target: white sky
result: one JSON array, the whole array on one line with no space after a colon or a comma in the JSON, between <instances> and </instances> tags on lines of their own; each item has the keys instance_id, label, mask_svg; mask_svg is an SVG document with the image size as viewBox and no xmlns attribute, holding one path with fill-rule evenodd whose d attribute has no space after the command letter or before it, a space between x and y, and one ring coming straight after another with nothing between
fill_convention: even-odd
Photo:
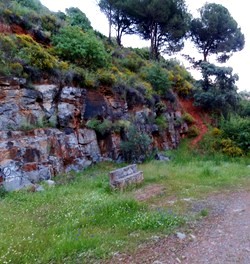
<instances>
[{"instance_id":1,"label":"white sky","mask_svg":"<svg viewBox=\"0 0 250 264\"><path fill-rule=\"evenodd\" d=\"M185 0L190 12L196 16L196 10L203 6L205 2L212 2L220 4L226 7L237 22L242 31L245 36L245 48L241 51L234 54L226 64L220 64L231 66L239 76L239 80L237 84L239 90L246 90L250 91L249 77L250 71L248 68L250 55L250 38L249 15L249 10L246 5L247 1L243 0L213 0L215 1L207 0ZM53 11L63 11L69 7L77 7L83 11L89 19L93 28L106 35L108 34L108 23L106 18L100 11L96 3L96 0L40 0L42 4L46 6ZM136 35L131 36L123 36L122 42L124 46L138 47L149 46L148 42L139 39ZM187 47L180 52L183 53L188 54L194 57L202 59L202 55L197 54L190 44L187 44ZM175 56L187 66L189 65L181 57ZM198 77L197 73L192 72L195 77Z\"/></svg>"}]
</instances>

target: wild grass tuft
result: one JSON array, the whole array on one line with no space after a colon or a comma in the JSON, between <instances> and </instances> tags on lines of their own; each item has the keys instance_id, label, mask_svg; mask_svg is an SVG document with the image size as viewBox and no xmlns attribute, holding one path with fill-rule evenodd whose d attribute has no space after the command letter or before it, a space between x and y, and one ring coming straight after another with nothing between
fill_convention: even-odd
<instances>
[{"instance_id":1,"label":"wild grass tuft","mask_svg":"<svg viewBox=\"0 0 250 264\"><path fill-rule=\"evenodd\" d=\"M135 200L136 188L130 188L122 192L114 192L110 190L109 185L108 172L118 166L112 163L102 163L89 168L83 172L73 175L56 177L55 180L59 183L53 188L49 188L42 192L37 193L17 192L9 193L0 197L0 235L1 239L0 258L0 263L91 263L111 256L114 252L127 250L135 248L139 243L155 235L164 235L185 222L185 215L181 217L180 213L186 213L184 198L203 198L211 193L220 192L238 187L241 188L249 186L250 172L247 166L250 162L248 158L229 158L222 155L203 155L196 151L191 151L185 142L179 149L167 153L171 158L171 162L151 161L140 165L139 169L144 172L145 182L139 188L144 188L156 184L164 187L164 192L152 198L141 201ZM169 205L170 200L177 200L176 205ZM205 211L200 214L206 215Z\"/></svg>"}]
</instances>

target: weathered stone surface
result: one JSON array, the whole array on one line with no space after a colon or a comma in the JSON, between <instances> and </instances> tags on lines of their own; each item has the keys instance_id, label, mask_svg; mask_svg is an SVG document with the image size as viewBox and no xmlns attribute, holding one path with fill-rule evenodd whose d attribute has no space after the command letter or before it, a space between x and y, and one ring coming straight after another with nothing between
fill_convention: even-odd
<instances>
[{"instance_id":1,"label":"weathered stone surface","mask_svg":"<svg viewBox=\"0 0 250 264\"><path fill-rule=\"evenodd\" d=\"M138 184L142 182L144 180L143 173L142 171L137 171L137 165L135 164L133 164L110 172L109 177L110 175L110 184L112 188L115 188L122 189L132 184Z\"/></svg>"},{"instance_id":2,"label":"weathered stone surface","mask_svg":"<svg viewBox=\"0 0 250 264\"><path fill-rule=\"evenodd\" d=\"M43 180L48 180L58 173L73 171L80 171L93 163L91 162L96 162L94 156L100 154L94 131L86 129L81 129L81 141L76 133L67 134L57 129L34 129L36 130L26 132L14 133L7 131L1 131L2 139L0 142L0 158L3 164L8 163L9 161L22 163L23 165L18 172L12 168L10 177L17 179L11 183L13 187L8 187L8 189L18 188L19 185L18 180L23 174L30 183L37 183Z\"/></svg>"},{"instance_id":3,"label":"weathered stone surface","mask_svg":"<svg viewBox=\"0 0 250 264\"><path fill-rule=\"evenodd\" d=\"M113 130L103 135L85 127L86 122L90 119L95 118L102 120L108 119L114 123L120 120L133 122L139 133L147 133L154 141L151 147L158 149L169 149L177 147L182 136L186 133L188 128L186 124L181 122L181 112L172 108L164 112L168 125L164 132L154 123L150 121L156 119L156 112L145 105L135 106L134 110L132 104L128 110L128 103L119 92L115 93L111 88L101 87L96 90L87 90L82 88L66 86L62 87L52 84L45 84L35 85L31 88L26 87L26 80L14 79L5 79L0 84L0 162L21 162L23 165L19 172L31 183L35 184L40 181L50 179L56 174L72 170L79 171L93 163L103 160L123 160L120 148L121 139L126 137L126 129ZM128 176L124 176L124 181L121 185L129 183L131 180ZM12 184L18 188L18 176ZM142 179L143 175L139 173L135 178ZM54 128L47 128L48 124L53 125ZM39 129L35 127L44 127Z\"/></svg>"},{"instance_id":4,"label":"weathered stone surface","mask_svg":"<svg viewBox=\"0 0 250 264\"><path fill-rule=\"evenodd\" d=\"M11 160L5 160L1 162L1 174L4 178L3 184L4 188L8 191L20 190L21 189L32 185L31 181L24 175L21 169L21 167L20 162L15 161Z\"/></svg>"},{"instance_id":5,"label":"weathered stone surface","mask_svg":"<svg viewBox=\"0 0 250 264\"><path fill-rule=\"evenodd\" d=\"M155 155L155 159L161 161L170 161L170 158L164 155L165 154L158 153Z\"/></svg>"},{"instance_id":6,"label":"weathered stone surface","mask_svg":"<svg viewBox=\"0 0 250 264\"><path fill-rule=\"evenodd\" d=\"M35 85L34 87L36 91L38 91L42 96L42 97L40 101L41 104L40 104L47 115L50 116L54 114L55 112L55 105L56 105L55 101L57 94L58 96L59 88L55 85Z\"/></svg>"},{"instance_id":7,"label":"weathered stone surface","mask_svg":"<svg viewBox=\"0 0 250 264\"><path fill-rule=\"evenodd\" d=\"M88 129L79 129L78 132L78 141L80 145L82 151L84 155L85 156L89 158L94 162L97 162L101 160L101 156L100 149L98 144L96 135L95 131Z\"/></svg>"}]
</instances>

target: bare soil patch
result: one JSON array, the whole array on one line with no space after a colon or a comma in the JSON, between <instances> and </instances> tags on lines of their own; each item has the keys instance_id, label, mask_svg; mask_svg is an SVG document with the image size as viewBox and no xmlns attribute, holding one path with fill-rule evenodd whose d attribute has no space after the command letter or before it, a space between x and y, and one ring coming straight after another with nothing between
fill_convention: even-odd
<instances>
[{"instance_id":1,"label":"bare soil patch","mask_svg":"<svg viewBox=\"0 0 250 264\"><path fill-rule=\"evenodd\" d=\"M185 234L185 238L181 239L175 234L163 237L153 237L151 241L140 246L133 252L129 254L116 254L109 263L124 263L131 264L135 263L156 264L173 264L177 263L190 264L212 264L231 263L250 264L250 191L242 191L224 193L217 195L213 195L202 201L191 202L189 210L194 213L203 210L207 210L208 216L200 220L191 223L184 229L178 231Z\"/></svg>"},{"instance_id":2,"label":"bare soil patch","mask_svg":"<svg viewBox=\"0 0 250 264\"><path fill-rule=\"evenodd\" d=\"M144 201L157 196L162 195L165 191L165 187L159 184L154 184L144 187L146 188L138 189L135 193L135 198L139 201Z\"/></svg>"},{"instance_id":3,"label":"bare soil patch","mask_svg":"<svg viewBox=\"0 0 250 264\"><path fill-rule=\"evenodd\" d=\"M180 103L184 111L187 112L192 115L192 116L195 120L195 125L198 127L199 131L199 135L192 140L191 145L194 146L199 142L200 142L204 135L207 133L208 129L206 123L205 125L205 120L210 123L211 122L208 117L200 107L197 107L193 105L193 100L180 100Z\"/></svg>"}]
</instances>

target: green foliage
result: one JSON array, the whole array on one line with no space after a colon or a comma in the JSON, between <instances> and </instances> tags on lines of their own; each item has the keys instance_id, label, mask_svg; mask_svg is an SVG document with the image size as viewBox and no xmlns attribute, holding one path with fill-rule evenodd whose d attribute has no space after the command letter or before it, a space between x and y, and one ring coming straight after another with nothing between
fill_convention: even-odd
<instances>
[{"instance_id":1,"label":"green foliage","mask_svg":"<svg viewBox=\"0 0 250 264\"><path fill-rule=\"evenodd\" d=\"M169 78L172 84L172 87L175 92L180 96L182 97L186 97L192 94L193 87L193 83L194 81L190 73L182 66L176 63L175 64L175 65L171 67L167 67L169 68Z\"/></svg>"},{"instance_id":2,"label":"green foliage","mask_svg":"<svg viewBox=\"0 0 250 264\"><path fill-rule=\"evenodd\" d=\"M126 131L128 130L131 124L131 122L127 120L118 120L113 124L113 128L115 132L121 132L121 130Z\"/></svg>"},{"instance_id":3,"label":"green foliage","mask_svg":"<svg viewBox=\"0 0 250 264\"><path fill-rule=\"evenodd\" d=\"M126 0L99 0L98 3L99 6L101 11L105 14L109 22L109 39L111 42L111 27L115 28L116 34L116 41L119 46L123 45L121 40L123 35L126 34L132 34L133 32L133 23L132 19L128 16L129 9L132 7L130 1Z\"/></svg>"},{"instance_id":4,"label":"green foliage","mask_svg":"<svg viewBox=\"0 0 250 264\"><path fill-rule=\"evenodd\" d=\"M163 131L167 129L168 127L168 123L167 118L163 115L159 115L161 116L158 116L155 120L156 125L158 126L160 131Z\"/></svg>"},{"instance_id":5,"label":"green foliage","mask_svg":"<svg viewBox=\"0 0 250 264\"><path fill-rule=\"evenodd\" d=\"M221 124L220 124L223 131L223 137L231 139L236 145L246 152L249 152L250 148L250 119L248 118L243 118L239 116L236 115L232 115L227 119L222 120Z\"/></svg>"},{"instance_id":6,"label":"green foliage","mask_svg":"<svg viewBox=\"0 0 250 264\"><path fill-rule=\"evenodd\" d=\"M39 117L35 122L28 119L29 118L25 118L21 121L20 125L20 129L23 131L28 131L33 130L38 128L42 128L55 127L55 124L50 123L45 117Z\"/></svg>"},{"instance_id":7,"label":"green foliage","mask_svg":"<svg viewBox=\"0 0 250 264\"><path fill-rule=\"evenodd\" d=\"M155 198L139 202L134 199L136 193L134 189L123 192L107 192L109 184L108 173L117 168L117 164L109 163L102 163L88 168L84 171L73 176L66 185L57 185L53 188L46 188L45 192L28 193L23 191L10 193L1 200L0 229L1 244L0 251L0 263L32 263L36 258L41 263L97 263L105 261L113 256L114 252L134 251L142 243L151 240L153 236L164 237L172 232L176 232L176 228L184 223L186 219L179 214L190 208L190 202L184 202L182 198L204 199L211 194L222 193L226 191L249 186L249 169L246 165L250 162L244 158L231 158L217 154L213 156L204 155L193 152L183 143L180 148L167 152L171 159L168 163L156 161L152 161L139 165L139 170L143 171L145 180L144 186L149 188L154 182L166 190ZM207 209L203 207L198 216L207 214ZM167 201L171 200L174 196L176 201L173 205L168 205ZM60 180L55 177L55 181Z\"/></svg>"},{"instance_id":8,"label":"green foliage","mask_svg":"<svg viewBox=\"0 0 250 264\"><path fill-rule=\"evenodd\" d=\"M132 1L128 1L133 8L130 9L129 15L135 20L136 28L136 32L140 34L143 38L150 41L151 45L150 50L151 58L157 60L159 59L160 51L164 52L169 53L181 50L183 46L183 39L188 29L189 18L184 1L180 0L168 1L170 0L155 0L151 1L145 0L136 0Z\"/></svg>"},{"instance_id":9,"label":"green foliage","mask_svg":"<svg viewBox=\"0 0 250 264\"><path fill-rule=\"evenodd\" d=\"M92 29L91 24L89 20L86 16L79 8L71 7L66 9L67 20L69 25L72 26L77 26L83 30L84 31L90 30Z\"/></svg>"},{"instance_id":10,"label":"green foliage","mask_svg":"<svg viewBox=\"0 0 250 264\"><path fill-rule=\"evenodd\" d=\"M58 32L60 27L63 26L63 23L60 18L59 20L54 14L46 14L40 17L41 22L41 26L44 32L45 31L47 34L49 31L49 37L51 37L51 33L55 33L54 34Z\"/></svg>"},{"instance_id":11,"label":"green foliage","mask_svg":"<svg viewBox=\"0 0 250 264\"><path fill-rule=\"evenodd\" d=\"M15 37L10 35L10 36L0 33L0 60L1 64L0 73L3 75L9 75L13 73L13 69L11 68L16 68L13 64L13 63L17 63L15 60L16 53L18 52L18 49ZM12 63L12 67L11 65Z\"/></svg>"},{"instance_id":12,"label":"green foliage","mask_svg":"<svg viewBox=\"0 0 250 264\"><path fill-rule=\"evenodd\" d=\"M90 129L97 130L97 127L100 125L101 121L95 118L94 119L88 120L87 124L86 122L86 127L88 127Z\"/></svg>"},{"instance_id":13,"label":"green foliage","mask_svg":"<svg viewBox=\"0 0 250 264\"><path fill-rule=\"evenodd\" d=\"M13 0L9 1L4 1L2 8L0 5L0 12L1 16L0 20L4 21L6 23L15 24L21 27L22 29L27 30L31 30L33 29L38 30L42 30L42 26L44 25L42 21L42 17L46 16L50 16L51 17L56 18L53 13L49 11L46 7L42 5L40 1L36 0ZM58 24L59 23L58 19L56 19L56 23L54 25Z\"/></svg>"},{"instance_id":14,"label":"green foliage","mask_svg":"<svg viewBox=\"0 0 250 264\"><path fill-rule=\"evenodd\" d=\"M233 73L233 69L229 67L219 67L209 63L203 61L200 65L203 77L199 84L201 89L196 90L194 96L195 104L200 106L207 110L213 111L226 116L230 110L234 110L237 106L239 101L239 97L237 93L237 88L235 84L238 79L237 75Z\"/></svg>"},{"instance_id":15,"label":"green foliage","mask_svg":"<svg viewBox=\"0 0 250 264\"><path fill-rule=\"evenodd\" d=\"M134 50L135 52L138 56L144 60L149 60L150 56L150 52L149 48L133 48L133 52Z\"/></svg>"},{"instance_id":16,"label":"green foliage","mask_svg":"<svg viewBox=\"0 0 250 264\"><path fill-rule=\"evenodd\" d=\"M244 36L241 31L236 22L225 7L219 4L213 3L206 3L200 10L200 18L194 19L192 20L190 30L192 40L200 53L202 53L204 57L204 61L207 61L207 56L211 54L216 54L218 61L223 62L227 60L231 55L230 53L242 50L244 46L245 41Z\"/></svg>"},{"instance_id":17,"label":"green foliage","mask_svg":"<svg viewBox=\"0 0 250 264\"><path fill-rule=\"evenodd\" d=\"M192 124L196 121L195 120L192 115L186 112L182 115L183 122L184 121L188 124Z\"/></svg>"},{"instance_id":18,"label":"green foliage","mask_svg":"<svg viewBox=\"0 0 250 264\"><path fill-rule=\"evenodd\" d=\"M244 152L243 148L239 147L239 145L234 141L227 136L223 130L216 128L214 128L205 135L200 145L201 148L205 153L214 155L218 153L222 153L230 157L239 157L243 156L245 152Z\"/></svg>"},{"instance_id":19,"label":"green foliage","mask_svg":"<svg viewBox=\"0 0 250 264\"><path fill-rule=\"evenodd\" d=\"M112 121L108 120L109 119L105 119L97 126L97 130L100 134L104 135L108 133L110 133L113 128L113 124Z\"/></svg>"},{"instance_id":20,"label":"green foliage","mask_svg":"<svg viewBox=\"0 0 250 264\"><path fill-rule=\"evenodd\" d=\"M191 125L193 126L189 127L187 134L189 138L196 137L200 134L198 127L195 125Z\"/></svg>"},{"instance_id":21,"label":"green foliage","mask_svg":"<svg viewBox=\"0 0 250 264\"><path fill-rule=\"evenodd\" d=\"M113 128L113 124L111 120L105 119L102 121L95 118L92 119L87 121L86 125L87 127L94 130L98 133L102 135L103 135L107 134L111 132Z\"/></svg>"},{"instance_id":22,"label":"green foliage","mask_svg":"<svg viewBox=\"0 0 250 264\"><path fill-rule=\"evenodd\" d=\"M225 154L232 157L242 156L243 154L243 150L235 145L235 143L230 139L222 139L219 145L219 146L224 154Z\"/></svg>"},{"instance_id":23,"label":"green foliage","mask_svg":"<svg viewBox=\"0 0 250 264\"><path fill-rule=\"evenodd\" d=\"M96 38L92 32L83 32L79 27L75 26L68 26L60 30L59 34L53 37L53 43L55 47L55 51L57 55L61 58L83 67L87 67L93 69L99 68L107 66L109 60L109 56L104 47L103 43Z\"/></svg>"},{"instance_id":24,"label":"green foliage","mask_svg":"<svg viewBox=\"0 0 250 264\"><path fill-rule=\"evenodd\" d=\"M239 93L240 99L240 103L237 113L238 111L238 114L242 117L250 117L250 92L244 91L243 91Z\"/></svg>"},{"instance_id":25,"label":"green foliage","mask_svg":"<svg viewBox=\"0 0 250 264\"><path fill-rule=\"evenodd\" d=\"M121 59L121 62L120 62L122 66L128 69L132 72L136 72L135 73L139 72L140 68L145 64L144 62L138 55L131 53L132 54L128 54L125 58Z\"/></svg>"},{"instance_id":26,"label":"green foliage","mask_svg":"<svg viewBox=\"0 0 250 264\"><path fill-rule=\"evenodd\" d=\"M4 67L0 71L5 75L11 75L19 77L27 77L27 72L30 79L33 75L37 76L41 76L43 73L48 72L52 73L55 69L59 69L62 65L57 58L50 54L46 48L39 44L35 41L30 36L26 35L12 35L8 36L3 34L0 34L1 59L3 62ZM32 69L32 71L29 70Z\"/></svg>"},{"instance_id":27,"label":"green foliage","mask_svg":"<svg viewBox=\"0 0 250 264\"><path fill-rule=\"evenodd\" d=\"M84 72L84 78L83 85L87 88L97 88L98 86L98 81L97 79L98 77L95 72L94 74L92 71L87 71L89 70L85 71Z\"/></svg>"},{"instance_id":28,"label":"green foliage","mask_svg":"<svg viewBox=\"0 0 250 264\"><path fill-rule=\"evenodd\" d=\"M4 198L4 196L5 198L8 193L5 189L3 185L2 186L0 182L0 200Z\"/></svg>"},{"instance_id":29,"label":"green foliage","mask_svg":"<svg viewBox=\"0 0 250 264\"><path fill-rule=\"evenodd\" d=\"M102 69L97 72L98 80L101 85L105 85L110 86L114 85L117 80L115 74L109 70Z\"/></svg>"},{"instance_id":30,"label":"green foliage","mask_svg":"<svg viewBox=\"0 0 250 264\"><path fill-rule=\"evenodd\" d=\"M37 12L41 12L40 11L45 9L45 8L41 3L39 0L16 0L13 2L17 2L19 5L35 11Z\"/></svg>"},{"instance_id":31,"label":"green foliage","mask_svg":"<svg viewBox=\"0 0 250 264\"><path fill-rule=\"evenodd\" d=\"M122 131L120 130L124 130L126 131L129 129L131 122L126 120L117 120L114 122L111 121L107 119L104 119L103 121L96 119L98 118L94 118L87 121L86 126L87 127L94 130L98 133L102 135L105 135L111 132L116 132L118 133Z\"/></svg>"},{"instance_id":32,"label":"green foliage","mask_svg":"<svg viewBox=\"0 0 250 264\"><path fill-rule=\"evenodd\" d=\"M222 134L222 130L218 128L214 127L216 128L213 128L211 132L212 136L216 136L214 137L218 136L221 136Z\"/></svg>"},{"instance_id":33,"label":"green foliage","mask_svg":"<svg viewBox=\"0 0 250 264\"><path fill-rule=\"evenodd\" d=\"M21 77L24 69L22 65L18 62L14 62L9 64L10 70L13 75L17 77Z\"/></svg>"},{"instance_id":34,"label":"green foliage","mask_svg":"<svg viewBox=\"0 0 250 264\"><path fill-rule=\"evenodd\" d=\"M143 204L129 197L129 193L110 193L105 190L109 184L107 175L110 170L115 169L114 164L104 164L88 169L83 173L76 175L75 179L66 185L61 185L51 189L47 188L45 192L36 193L20 192L14 192L6 196L1 202L1 212L0 216L1 226L0 233L2 245L0 249L0 262L29 263L38 258L40 263L91 263L103 261L112 255L114 251L123 251L128 248L136 248L141 241L145 241L155 235L167 234L172 230L185 222L183 217L169 213L164 207L160 210L153 210L147 204ZM14 249L8 252L8 248ZM19 221L15 220L19 217Z\"/></svg>"},{"instance_id":35,"label":"green foliage","mask_svg":"<svg viewBox=\"0 0 250 264\"><path fill-rule=\"evenodd\" d=\"M160 94L163 95L170 89L171 85L171 83L169 79L168 72L159 65L158 64L154 64L154 65L147 67L143 67L141 71L141 74L142 78L150 83L155 91L156 91Z\"/></svg>"},{"instance_id":36,"label":"green foliage","mask_svg":"<svg viewBox=\"0 0 250 264\"><path fill-rule=\"evenodd\" d=\"M152 141L148 134L140 132L135 126L131 125L128 130L127 135L127 140L121 142L121 146L120 146L123 153L123 158L124 156L125 160L131 162L131 161L135 162L141 160L143 156L144 159L148 156L150 152L149 147Z\"/></svg>"},{"instance_id":37,"label":"green foliage","mask_svg":"<svg viewBox=\"0 0 250 264\"><path fill-rule=\"evenodd\" d=\"M43 46L39 44L32 39L32 37L25 35L17 35L17 39L18 45L20 49L18 53L18 56L23 60L25 64L31 65L41 70L49 70L55 68L59 66L59 64L56 58L47 52L47 50L42 47Z\"/></svg>"}]
</instances>

